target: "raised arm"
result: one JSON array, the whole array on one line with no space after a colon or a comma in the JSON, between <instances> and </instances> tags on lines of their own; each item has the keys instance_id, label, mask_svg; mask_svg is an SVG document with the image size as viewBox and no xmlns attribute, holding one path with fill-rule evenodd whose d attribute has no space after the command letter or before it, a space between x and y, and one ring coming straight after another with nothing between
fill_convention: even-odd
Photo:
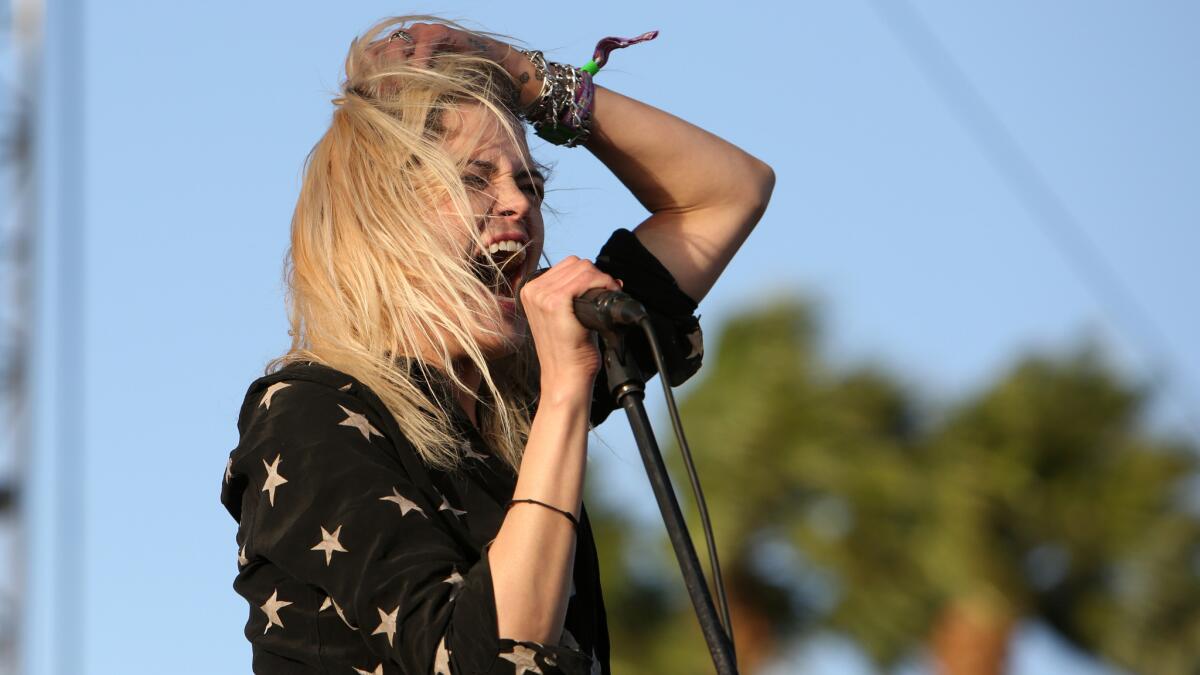
<instances>
[{"instance_id":1,"label":"raised arm","mask_svg":"<svg viewBox=\"0 0 1200 675\"><path fill-rule=\"evenodd\" d=\"M764 212L774 185L774 172L768 165L723 139L666 112L597 85L591 138L585 146L600 159L652 214L633 230L641 243L671 272L682 290L698 303L710 289ZM501 64L519 88L519 104L524 108L536 99L542 84L530 59L508 44L480 35L462 32L437 24L415 24L407 29L416 39L412 58L420 60L441 49L477 52ZM381 48L399 50L409 48L402 45L381 43Z\"/></svg>"}]
</instances>

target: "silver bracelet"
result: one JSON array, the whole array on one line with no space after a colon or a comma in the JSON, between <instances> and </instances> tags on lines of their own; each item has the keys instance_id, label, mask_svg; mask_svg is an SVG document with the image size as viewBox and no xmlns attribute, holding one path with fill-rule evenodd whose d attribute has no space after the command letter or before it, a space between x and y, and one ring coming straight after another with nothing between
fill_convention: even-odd
<instances>
[{"instance_id":1,"label":"silver bracelet","mask_svg":"<svg viewBox=\"0 0 1200 675\"><path fill-rule=\"evenodd\" d=\"M539 136L555 144L573 147L584 142L590 137L592 94L590 75L569 65L546 61L542 52L535 50L528 51L518 50L529 59L542 83L538 96L519 114L530 123Z\"/></svg>"}]
</instances>

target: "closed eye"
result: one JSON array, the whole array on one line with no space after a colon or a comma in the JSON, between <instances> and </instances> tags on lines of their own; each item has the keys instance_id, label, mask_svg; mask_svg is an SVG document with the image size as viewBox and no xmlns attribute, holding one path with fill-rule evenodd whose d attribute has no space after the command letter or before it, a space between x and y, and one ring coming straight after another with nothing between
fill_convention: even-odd
<instances>
[{"instance_id":1,"label":"closed eye","mask_svg":"<svg viewBox=\"0 0 1200 675\"><path fill-rule=\"evenodd\" d=\"M466 174L462 176L463 183L468 187L477 190L486 190L489 184L485 178L474 174Z\"/></svg>"},{"instance_id":2,"label":"closed eye","mask_svg":"<svg viewBox=\"0 0 1200 675\"><path fill-rule=\"evenodd\" d=\"M544 185L536 183L529 183L521 186L521 190L531 195L540 201L544 195Z\"/></svg>"}]
</instances>

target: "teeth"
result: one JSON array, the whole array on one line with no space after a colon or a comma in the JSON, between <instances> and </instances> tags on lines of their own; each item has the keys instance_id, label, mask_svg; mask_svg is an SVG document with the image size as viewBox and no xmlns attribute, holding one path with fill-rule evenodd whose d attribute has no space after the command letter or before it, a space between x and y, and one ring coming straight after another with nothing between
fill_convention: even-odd
<instances>
[{"instance_id":1,"label":"teeth","mask_svg":"<svg viewBox=\"0 0 1200 675\"><path fill-rule=\"evenodd\" d=\"M508 252L514 252L519 250L523 247L520 242L513 240L509 240L492 243L487 249L488 253L494 255L499 252L503 251Z\"/></svg>"}]
</instances>

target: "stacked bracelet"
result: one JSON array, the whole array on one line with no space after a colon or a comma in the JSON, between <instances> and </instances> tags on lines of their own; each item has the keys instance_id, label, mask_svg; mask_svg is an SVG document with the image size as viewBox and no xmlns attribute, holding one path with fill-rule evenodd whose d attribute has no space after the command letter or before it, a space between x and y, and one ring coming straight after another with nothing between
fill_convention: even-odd
<instances>
[{"instance_id":1,"label":"stacked bracelet","mask_svg":"<svg viewBox=\"0 0 1200 675\"><path fill-rule=\"evenodd\" d=\"M546 61L542 53L536 50L523 53L529 58L542 85L537 97L523 113L524 118L530 122L538 136L554 144L572 147L585 142L590 137L593 96L594 91L590 74L563 64Z\"/></svg>"},{"instance_id":2,"label":"stacked bracelet","mask_svg":"<svg viewBox=\"0 0 1200 675\"><path fill-rule=\"evenodd\" d=\"M538 136L554 144L573 147L587 141L591 133L595 91L592 78L606 62L611 51L656 38L657 30L629 39L610 37L602 39L597 45L591 60L581 68L546 61L542 52L520 50L530 61L541 84L538 96L521 114L530 123Z\"/></svg>"},{"instance_id":3,"label":"stacked bracelet","mask_svg":"<svg viewBox=\"0 0 1200 675\"><path fill-rule=\"evenodd\" d=\"M514 505L518 503L531 503L539 505L555 511L565 516L571 523L576 532L578 532L579 524L574 515L569 512L537 500L529 499L514 499L509 501L506 507L506 511Z\"/></svg>"}]
</instances>

